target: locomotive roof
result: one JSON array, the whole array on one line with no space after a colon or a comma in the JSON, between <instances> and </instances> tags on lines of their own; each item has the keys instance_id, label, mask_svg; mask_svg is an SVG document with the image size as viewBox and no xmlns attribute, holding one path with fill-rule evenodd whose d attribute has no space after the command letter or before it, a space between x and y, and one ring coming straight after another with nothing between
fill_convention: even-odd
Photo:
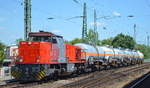
<instances>
[{"instance_id":1,"label":"locomotive roof","mask_svg":"<svg viewBox=\"0 0 150 88\"><path fill-rule=\"evenodd\" d=\"M52 36L61 37L62 39L62 36L57 35L51 32L45 32L42 31L38 32L30 32L29 35L30 37L33 36L31 37L36 36L45 36L49 37Z\"/></svg>"}]
</instances>

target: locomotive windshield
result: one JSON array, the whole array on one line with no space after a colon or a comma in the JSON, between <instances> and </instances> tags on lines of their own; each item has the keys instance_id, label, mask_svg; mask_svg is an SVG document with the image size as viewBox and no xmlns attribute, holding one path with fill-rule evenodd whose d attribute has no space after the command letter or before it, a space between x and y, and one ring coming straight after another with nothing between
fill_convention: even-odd
<instances>
[{"instance_id":1,"label":"locomotive windshield","mask_svg":"<svg viewBox=\"0 0 150 88\"><path fill-rule=\"evenodd\" d=\"M44 37L40 36L34 36L29 38L31 39L29 40L34 41L49 41L49 37L45 37L44 35Z\"/></svg>"},{"instance_id":2,"label":"locomotive windshield","mask_svg":"<svg viewBox=\"0 0 150 88\"><path fill-rule=\"evenodd\" d=\"M58 41L63 39L63 37L61 36L56 35L50 32L47 32L42 31L38 32L33 32L29 33L30 41L41 41L50 42L56 44L54 43L58 43Z\"/></svg>"},{"instance_id":3,"label":"locomotive windshield","mask_svg":"<svg viewBox=\"0 0 150 88\"><path fill-rule=\"evenodd\" d=\"M32 36L34 37L30 37L30 41L43 41L48 42L57 43L56 37L52 37L44 36Z\"/></svg>"}]
</instances>

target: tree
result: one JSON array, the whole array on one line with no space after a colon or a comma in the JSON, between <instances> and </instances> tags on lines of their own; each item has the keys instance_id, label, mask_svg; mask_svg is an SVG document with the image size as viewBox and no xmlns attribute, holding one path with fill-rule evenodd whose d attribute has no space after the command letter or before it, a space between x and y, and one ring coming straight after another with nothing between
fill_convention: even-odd
<instances>
[{"instance_id":1,"label":"tree","mask_svg":"<svg viewBox=\"0 0 150 88\"><path fill-rule=\"evenodd\" d=\"M99 45L110 45L111 46L112 45L112 41L115 39L111 37L112 38L110 38L100 41Z\"/></svg>"},{"instance_id":2,"label":"tree","mask_svg":"<svg viewBox=\"0 0 150 88\"><path fill-rule=\"evenodd\" d=\"M77 43L81 43L82 41L82 39L78 38L76 38L71 41L70 42L66 41L68 43L73 45Z\"/></svg>"},{"instance_id":3,"label":"tree","mask_svg":"<svg viewBox=\"0 0 150 88\"><path fill-rule=\"evenodd\" d=\"M4 50L6 46L1 42L0 43L0 63L2 63L2 61L3 61L5 57L5 53Z\"/></svg>"},{"instance_id":4,"label":"tree","mask_svg":"<svg viewBox=\"0 0 150 88\"><path fill-rule=\"evenodd\" d=\"M137 44L135 49L138 50L144 54L144 58L146 59L150 58L150 47L149 47L145 45Z\"/></svg>"},{"instance_id":5,"label":"tree","mask_svg":"<svg viewBox=\"0 0 150 88\"><path fill-rule=\"evenodd\" d=\"M89 28L87 36L85 40L79 39L81 38L76 38L70 41L66 41L65 39L65 43L68 43L73 45L77 43L84 43L93 44L91 45L95 44L94 45L99 43L98 36L98 32L94 32L91 28L90 30Z\"/></svg>"},{"instance_id":6,"label":"tree","mask_svg":"<svg viewBox=\"0 0 150 88\"><path fill-rule=\"evenodd\" d=\"M135 44L136 44L134 40L131 36L127 35L125 35L121 33L122 34L118 34L113 40L112 43L113 47L119 48L118 47L126 48L127 50L127 48L130 49L134 49L135 48Z\"/></svg>"},{"instance_id":7,"label":"tree","mask_svg":"<svg viewBox=\"0 0 150 88\"><path fill-rule=\"evenodd\" d=\"M98 43L98 39L99 35L98 37L98 32L94 32L94 30L90 29L88 30L87 39L88 43L92 44L90 43L97 45Z\"/></svg>"}]
</instances>

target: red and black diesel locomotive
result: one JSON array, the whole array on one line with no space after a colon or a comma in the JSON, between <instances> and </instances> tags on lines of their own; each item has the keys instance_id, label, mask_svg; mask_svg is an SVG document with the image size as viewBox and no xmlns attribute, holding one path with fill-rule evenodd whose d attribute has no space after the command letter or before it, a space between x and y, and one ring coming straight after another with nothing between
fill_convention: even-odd
<instances>
[{"instance_id":1,"label":"red and black diesel locomotive","mask_svg":"<svg viewBox=\"0 0 150 88\"><path fill-rule=\"evenodd\" d=\"M47 78L51 79L59 76L73 74L79 74L82 72L94 71L95 70L101 69L102 65L103 67L112 66L117 66L133 64L142 63L143 61L143 55L141 52L132 50L123 49L119 49L106 46L94 46L86 44L81 43L74 45L72 45L64 43L63 37L58 35L56 35L50 32L45 32L42 31L38 32L33 32L29 33L30 40L28 41L21 41L18 49L19 53L16 61L14 66L12 66L12 71L11 73L13 77L17 80L24 81L38 81Z\"/></svg>"}]
</instances>

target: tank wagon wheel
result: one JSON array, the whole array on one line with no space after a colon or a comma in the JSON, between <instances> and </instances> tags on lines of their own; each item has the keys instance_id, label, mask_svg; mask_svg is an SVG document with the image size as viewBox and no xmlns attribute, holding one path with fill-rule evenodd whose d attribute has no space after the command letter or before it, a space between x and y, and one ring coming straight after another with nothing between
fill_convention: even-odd
<instances>
[{"instance_id":1,"label":"tank wagon wheel","mask_svg":"<svg viewBox=\"0 0 150 88\"><path fill-rule=\"evenodd\" d=\"M103 65L102 67L103 62L99 62L99 64L97 70L99 71L103 70Z\"/></svg>"},{"instance_id":2,"label":"tank wagon wheel","mask_svg":"<svg viewBox=\"0 0 150 88\"><path fill-rule=\"evenodd\" d=\"M91 55L88 59L88 65L90 66L91 70L91 72L93 72L99 69L94 65L94 59L96 59L92 56Z\"/></svg>"}]
</instances>

